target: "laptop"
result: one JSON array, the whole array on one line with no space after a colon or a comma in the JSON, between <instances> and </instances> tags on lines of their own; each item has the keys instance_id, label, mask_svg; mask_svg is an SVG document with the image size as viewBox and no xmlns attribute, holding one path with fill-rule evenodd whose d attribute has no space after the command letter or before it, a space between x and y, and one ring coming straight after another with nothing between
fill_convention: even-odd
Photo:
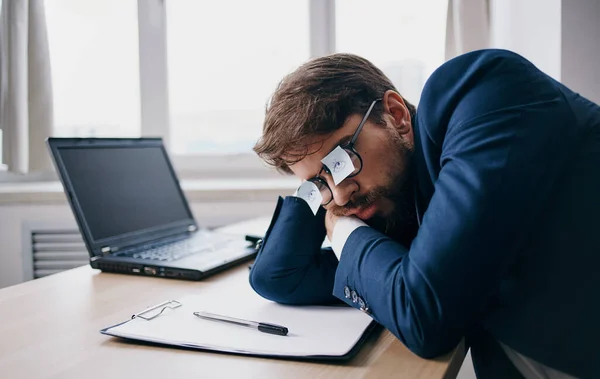
<instances>
[{"instance_id":1,"label":"laptop","mask_svg":"<svg viewBox=\"0 0 600 379\"><path fill-rule=\"evenodd\" d=\"M191 280L199 280L209 275L255 257L256 251L244 237L223 234L209 230L198 225L182 190L161 138L110 139L106 138L48 138L47 142L52 158L90 256L90 265L94 268L107 272Z\"/></svg>"}]
</instances>

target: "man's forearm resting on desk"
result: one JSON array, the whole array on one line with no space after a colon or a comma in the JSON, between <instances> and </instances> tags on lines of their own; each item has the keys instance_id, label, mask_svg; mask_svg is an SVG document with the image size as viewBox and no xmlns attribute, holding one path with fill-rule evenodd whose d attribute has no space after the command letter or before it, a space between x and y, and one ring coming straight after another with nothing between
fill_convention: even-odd
<instances>
[{"instance_id":1,"label":"man's forearm resting on desk","mask_svg":"<svg viewBox=\"0 0 600 379\"><path fill-rule=\"evenodd\" d=\"M331 249L320 249L325 235L325 229L324 220L325 210L321 208L315 217L304 200L294 197L286 197L285 199L279 198L273 218L250 274L250 282L255 291L267 299L286 304L329 304L337 302L336 298L332 295L335 271L338 264L338 260Z\"/></svg>"},{"instance_id":2,"label":"man's forearm resting on desk","mask_svg":"<svg viewBox=\"0 0 600 379\"><path fill-rule=\"evenodd\" d=\"M421 357L433 357L446 352L458 344L462 335L450 326L441 331L443 319L438 314L438 303L429 292L427 287L417 290L427 297L413 300L403 275L401 264L406 254L406 248L354 218L344 217L339 220L334 229L332 245L333 249L320 249L325 234L324 213L321 209L315 218L304 200L294 197L287 197L279 200L272 222L250 274L250 282L255 291L267 299L286 304L327 304L335 302L339 299L356 308L365 311L402 341L411 350ZM407 272L410 278L419 277L410 265ZM383 273L378 267L389 267ZM427 317L417 319L416 314ZM336 255L341 256L339 265ZM389 287L389 292L380 290Z\"/></svg>"}]
</instances>

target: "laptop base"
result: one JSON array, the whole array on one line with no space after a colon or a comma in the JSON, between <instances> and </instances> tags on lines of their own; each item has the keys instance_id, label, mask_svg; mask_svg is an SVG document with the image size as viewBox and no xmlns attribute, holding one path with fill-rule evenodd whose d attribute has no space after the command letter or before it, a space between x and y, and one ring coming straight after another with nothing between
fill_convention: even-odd
<instances>
[{"instance_id":1,"label":"laptop base","mask_svg":"<svg viewBox=\"0 0 600 379\"><path fill-rule=\"evenodd\" d=\"M239 264L245 261L249 261L255 258L256 254L252 254L229 262L218 266L213 269L205 271L176 267L168 267L150 264L150 262L142 264L135 263L121 262L111 259L96 259L90 262L92 268L101 270L102 272L155 277L194 281L199 281L209 276Z\"/></svg>"}]
</instances>

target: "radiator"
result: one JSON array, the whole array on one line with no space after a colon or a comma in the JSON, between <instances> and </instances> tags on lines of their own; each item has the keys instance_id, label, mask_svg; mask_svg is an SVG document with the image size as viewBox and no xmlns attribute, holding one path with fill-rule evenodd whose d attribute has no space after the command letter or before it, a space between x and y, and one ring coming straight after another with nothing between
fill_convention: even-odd
<instances>
[{"instance_id":1,"label":"radiator","mask_svg":"<svg viewBox=\"0 0 600 379\"><path fill-rule=\"evenodd\" d=\"M26 280L39 278L77 267L89 264L89 256L87 250L80 234L77 228L66 228L49 225L31 225L23 227L23 262L25 277Z\"/></svg>"}]
</instances>

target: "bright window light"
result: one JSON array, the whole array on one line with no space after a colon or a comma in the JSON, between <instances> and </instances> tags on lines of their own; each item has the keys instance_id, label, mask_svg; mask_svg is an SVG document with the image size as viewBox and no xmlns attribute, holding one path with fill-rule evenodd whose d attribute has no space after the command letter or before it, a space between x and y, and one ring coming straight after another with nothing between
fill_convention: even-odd
<instances>
[{"instance_id":1,"label":"bright window light","mask_svg":"<svg viewBox=\"0 0 600 379\"><path fill-rule=\"evenodd\" d=\"M281 78L309 58L309 35L308 0L201 1L169 0L166 5L171 150L177 154L219 154L248 153L260 135L264 118L265 105Z\"/></svg>"},{"instance_id":2,"label":"bright window light","mask_svg":"<svg viewBox=\"0 0 600 379\"><path fill-rule=\"evenodd\" d=\"M137 0L47 0L45 4L49 42L54 98L55 136L94 137L120 137L140 135L140 105L137 8Z\"/></svg>"},{"instance_id":3,"label":"bright window light","mask_svg":"<svg viewBox=\"0 0 600 379\"><path fill-rule=\"evenodd\" d=\"M395 85L400 93L413 104L417 104L425 81L436 68L444 62L444 49L446 22L447 0L372 0L368 1L356 0L338 0L335 5L336 19L336 51L361 55L382 69Z\"/></svg>"}]
</instances>

